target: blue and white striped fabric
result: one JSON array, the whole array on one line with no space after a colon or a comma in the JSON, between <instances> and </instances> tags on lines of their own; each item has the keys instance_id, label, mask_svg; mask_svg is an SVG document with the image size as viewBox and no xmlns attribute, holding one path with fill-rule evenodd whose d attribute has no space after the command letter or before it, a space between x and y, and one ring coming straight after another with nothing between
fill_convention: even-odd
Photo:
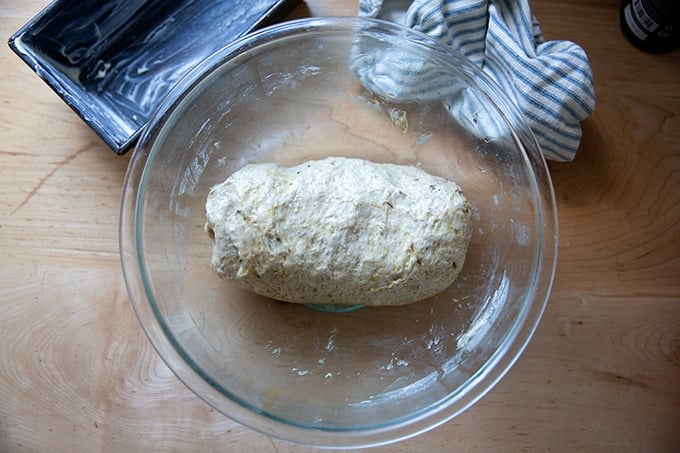
<instances>
[{"instance_id":1,"label":"blue and white striped fabric","mask_svg":"<svg viewBox=\"0 0 680 453\"><path fill-rule=\"evenodd\" d=\"M375 17L393 21L422 32L458 50L490 76L506 91L525 116L547 160L570 161L574 159L581 140L580 122L594 112L595 98L591 68L585 51L575 43L567 41L544 41L537 21L531 14L530 0L359 0L359 16ZM404 63L396 61L381 59L383 76ZM397 85L407 82L383 78L382 83ZM381 68L373 68L374 73L380 72ZM392 92L398 91L398 87L391 87ZM423 85L421 80L420 89L422 97Z\"/></svg>"}]
</instances>

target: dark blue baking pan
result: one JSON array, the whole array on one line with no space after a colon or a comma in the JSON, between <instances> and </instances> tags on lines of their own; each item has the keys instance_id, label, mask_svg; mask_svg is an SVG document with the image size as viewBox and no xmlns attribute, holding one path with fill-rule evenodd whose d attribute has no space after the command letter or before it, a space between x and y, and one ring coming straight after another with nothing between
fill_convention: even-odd
<instances>
[{"instance_id":1,"label":"dark blue baking pan","mask_svg":"<svg viewBox=\"0 0 680 453\"><path fill-rule=\"evenodd\" d=\"M9 38L9 46L119 155L131 148L154 109L179 79L202 60L220 48L255 29L281 20L301 0L56 0Z\"/></svg>"}]
</instances>

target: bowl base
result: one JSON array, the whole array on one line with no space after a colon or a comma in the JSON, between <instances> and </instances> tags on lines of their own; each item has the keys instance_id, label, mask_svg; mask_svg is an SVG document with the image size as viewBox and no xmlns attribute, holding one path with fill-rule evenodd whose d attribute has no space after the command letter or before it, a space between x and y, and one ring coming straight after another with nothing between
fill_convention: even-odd
<instances>
[{"instance_id":1,"label":"bowl base","mask_svg":"<svg viewBox=\"0 0 680 453\"><path fill-rule=\"evenodd\" d=\"M305 304L306 307L319 311L323 312L336 313L341 313L352 312L365 307L361 304L353 305L327 304Z\"/></svg>"}]
</instances>

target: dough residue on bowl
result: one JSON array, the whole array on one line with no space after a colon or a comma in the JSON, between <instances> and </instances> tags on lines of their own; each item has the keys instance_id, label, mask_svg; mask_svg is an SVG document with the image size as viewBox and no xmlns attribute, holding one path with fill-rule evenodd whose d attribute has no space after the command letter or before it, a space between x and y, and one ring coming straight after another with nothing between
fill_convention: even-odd
<instances>
[{"instance_id":1,"label":"dough residue on bowl","mask_svg":"<svg viewBox=\"0 0 680 453\"><path fill-rule=\"evenodd\" d=\"M214 240L211 266L219 276L264 296L283 301L298 303L379 306L409 304L438 293L450 286L461 271L471 235L471 205L456 184L416 167L340 157L331 157L286 168L272 163L248 165L234 173L224 182L212 187L206 201L207 221L205 229Z\"/></svg>"}]
</instances>

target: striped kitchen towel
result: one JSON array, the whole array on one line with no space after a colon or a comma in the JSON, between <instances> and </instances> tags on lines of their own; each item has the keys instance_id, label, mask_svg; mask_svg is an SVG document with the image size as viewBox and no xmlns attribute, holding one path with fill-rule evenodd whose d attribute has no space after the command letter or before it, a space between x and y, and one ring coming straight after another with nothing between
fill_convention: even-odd
<instances>
[{"instance_id":1,"label":"striped kitchen towel","mask_svg":"<svg viewBox=\"0 0 680 453\"><path fill-rule=\"evenodd\" d=\"M570 161L574 159L581 140L580 122L594 112L595 96L591 68L585 51L575 43L567 41L544 41L538 22L531 14L530 0L359 0L359 16L374 17L392 21L427 34L441 42L458 50L495 80L521 110L528 122L547 160Z\"/></svg>"}]
</instances>

